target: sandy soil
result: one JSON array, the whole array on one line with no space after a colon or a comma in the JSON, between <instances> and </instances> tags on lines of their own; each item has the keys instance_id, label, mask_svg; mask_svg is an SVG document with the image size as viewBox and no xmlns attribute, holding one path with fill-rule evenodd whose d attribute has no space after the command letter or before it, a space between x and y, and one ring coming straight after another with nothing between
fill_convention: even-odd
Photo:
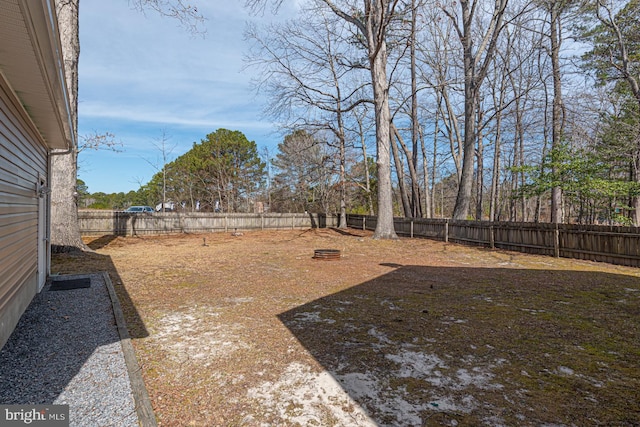
<instances>
[{"instance_id":1,"label":"sandy soil","mask_svg":"<svg viewBox=\"0 0 640 427\"><path fill-rule=\"evenodd\" d=\"M54 256L54 271L65 272L108 270L121 299L160 426L385 426L640 425L640 270L630 268L490 250L424 240L377 241L359 230L291 230L274 232L248 232L236 237L228 233L121 238L105 237L86 239L97 253ZM342 257L334 262L313 259L314 249L340 249Z\"/></svg>"}]
</instances>

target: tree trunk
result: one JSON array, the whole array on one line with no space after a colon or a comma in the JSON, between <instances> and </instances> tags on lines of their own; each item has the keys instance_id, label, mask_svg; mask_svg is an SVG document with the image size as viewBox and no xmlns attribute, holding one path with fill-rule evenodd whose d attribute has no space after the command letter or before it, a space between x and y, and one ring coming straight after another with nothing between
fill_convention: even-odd
<instances>
[{"instance_id":1,"label":"tree trunk","mask_svg":"<svg viewBox=\"0 0 640 427\"><path fill-rule=\"evenodd\" d=\"M478 35L474 33L473 25L477 18L475 14L481 1L471 0L459 0L459 4L462 12L462 28L456 28L462 46L464 74L464 135L462 172L453 214L453 218L459 220L466 219L470 208L473 185L475 150L477 137L476 132L476 114L480 99L480 88L495 55L498 37L503 29L503 16L509 0L494 0L494 6L487 31L480 37L478 46L474 49L474 41L478 39ZM459 24L457 16L446 9L444 11L456 26Z\"/></svg>"},{"instance_id":2,"label":"tree trunk","mask_svg":"<svg viewBox=\"0 0 640 427\"><path fill-rule=\"evenodd\" d=\"M460 184L462 174L461 157L463 150L463 145L458 120L450 101L446 88L442 88L441 92L441 99L445 102L446 112L442 110L441 104L439 105L439 109L442 113L444 123L447 130L451 154L456 170L457 184Z\"/></svg>"},{"instance_id":3,"label":"tree trunk","mask_svg":"<svg viewBox=\"0 0 640 427\"><path fill-rule=\"evenodd\" d=\"M412 93L411 114L412 148L412 155L410 171L412 180L412 196L411 200L412 208L412 217L417 218L422 217L422 208L421 203L420 190L417 173L415 173L418 167L418 147L419 141L418 134L419 130L418 115L418 106L416 68L416 24L417 14L415 0L412 0L412 8L410 50L411 88Z\"/></svg>"},{"instance_id":4,"label":"tree trunk","mask_svg":"<svg viewBox=\"0 0 640 427\"><path fill-rule=\"evenodd\" d=\"M405 218L409 218L412 216L411 205L406 187L405 177L404 172L404 165L398 149L394 139L392 138L396 137L395 126L392 131L391 140L390 142L393 155L401 200L403 208L403 213ZM390 125L393 127L393 124Z\"/></svg>"},{"instance_id":5,"label":"tree trunk","mask_svg":"<svg viewBox=\"0 0 640 427\"><path fill-rule=\"evenodd\" d=\"M501 126L502 113L498 113L496 127L496 131L494 143L493 168L490 195L489 221L496 221L496 208L499 202L499 194L498 192L500 176L501 138Z\"/></svg>"},{"instance_id":6,"label":"tree trunk","mask_svg":"<svg viewBox=\"0 0 640 427\"><path fill-rule=\"evenodd\" d=\"M561 40L559 31L560 25L560 13L559 9L563 7L560 1L555 1L550 7L550 20L551 27L550 31L552 70L553 80L553 91L554 95L553 99L552 120L552 152L558 149L562 143L563 123L563 111L562 90L559 57ZM563 221L562 214L562 189L558 186L552 187L551 208L551 223L560 223ZM556 162L553 162L552 169L553 176L556 177L558 172Z\"/></svg>"},{"instance_id":7,"label":"tree trunk","mask_svg":"<svg viewBox=\"0 0 640 427\"><path fill-rule=\"evenodd\" d=\"M73 146L68 154L52 154L51 159L51 248L52 252L65 252L79 250L90 250L82 241L78 222L77 203L77 146ZM78 64L80 51L79 34L79 0L56 0L56 10L59 23L60 35L64 61L65 75L72 116L73 132L77 134L78 73Z\"/></svg>"},{"instance_id":8,"label":"tree trunk","mask_svg":"<svg viewBox=\"0 0 640 427\"><path fill-rule=\"evenodd\" d=\"M511 163L508 168L511 169L510 189L509 206L509 221L513 222L517 220L517 200L515 196L518 190L518 186L519 172L512 170L518 166L517 143L517 136L514 141L513 157L510 159Z\"/></svg>"},{"instance_id":9,"label":"tree trunk","mask_svg":"<svg viewBox=\"0 0 640 427\"><path fill-rule=\"evenodd\" d=\"M465 77L465 117L464 138L463 153L462 172L460 182L453 214L453 219L460 220L466 220L468 214L471 202L471 197L473 185L474 166L476 139L476 121L475 117L476 107L476 97L475 90L472 89L473 82L467 82Z\"/></svg>"},{"instance_id":10,"label":"tree trunk","mask_svg":"<svg viewBox=\"0 0 640 427\"><path fill-rule=\"evenodd\" d=\"M421 149L423 169L424 185L424 199L425 203L424 208L424 218L433 218L432 203L432 197L430 186L430 172L428 166L428 161L426 148L424 139L424 135L422 131L419 132ZM438 125L437 112L436 114L436 122L435 127L437 132Z\"/></svg>"},{"instance_id":11,"label":"tree trunk","mask_svg":"<svg viewBox=\"0 0 640 427\"><path fill-rule=\"evenodd\" d=\"M365 133L362 121L363 120L360 116L356 115L356 119L358 124L359 134L362 151L364 171L365 177L365 189L369 215L371 216L375 215L372 194L371 189L370 174L368 157L366 144Z\"/></svg>"},{"instance_id":12,"label":"tree trunk","mask_svg":"<svg viewBox=\"0 0 640 427\"><path fill-rule=\"evenodd\" d=\"M330 55L329 61L336 93L336 105L335 112L337 124L337 130L333 130L338 140L339 146L339 184L340 188L339 203L339 223L338 228L343 229L347 229L346 206L346 140L343 120L342 97L341 88L339 82L339 78L336 72L334 64L334 58Z\"/></svg>"},{"instance_id":13,"label":"tree trunk","mask_svg":"<svg viewBox=\"0 0 640 427\"><path fill-rule=\"evenodd\" d=\"M484 155L483 136L482 131L478 131L476 156L477 158L476 187L476 208L475 219L481 222L483 214L484 182ZM483 115L480 103L478 106L478 129L480 129Z\"/></svg>"},{"instance_id":14,"label":"tree trunk","mask_svg":"<svg viewBox=\"0 0 640 427\"><path fill-rule=\"evenodd\" d=\"M525 143L525 132L523 118L521 113L519 120L517 132L518 150L518 163L521 167L525 165L525 157L524 153ZM524 193L520 198L522 221L527 223L528 219L526 205L527 199ZM524 185L526 181L525 171L521 170L519 174L521 178L519 178L521 185Z\"/></svg>"},{"instance_id":15,"label":"tree trunk","mask_svg":"<svg viewBox=\"0 0 640 427\"><path fill-rule=\"evenodd\" d=\"M338 138L339 140L339 154L340 158L339 173L340 197L339 204L340 208L339 217L339 223L338 228L343 229L347 229L346 206L346 154L344 129L342 121L342 114L339 106L337 115L339 134Z\"/></svg>"},{"instance_id":16,"label":"tree trunk","mask_svg":"<svg viewBox=\"0 0 640 427\"><path fill-rule=\"evenodd\" d=\"M453 213L453 219L460 220L466 220L469 212L473 183L474 163L476 139L476 113L478 100L479 82L475 73L476 69L476 55L473 51L473 37L471 29L473 14L473 10L468 1L461 1L463 25L461 41L463 49L464 87L464 131L462 168L459 186Z\"/></svg>"},{"instance_id":17,"label":"tree trunk","mask_svg":"<svg viewBox=\"0 0 640 427\"><path fill-rule=\"evenodd\" d=\"M367 0L362 2L364 13L363 17L356 17L352 8L347 11L339 9L333 0L322 0L336 15L355 26L366 40L374 100L376 131L378 190L378 215L376 229L372 238L379 239L398 239L394 229L393 210L393 199L391 175L389 88L386 68L387 64L387 47L386 43L387 27L391 21L397 2L388 0Z\"/></svg>"},{"instance_id":18,"label":"tree trunk","mask_svg":"<svg viewBox=\"0 0 640 427\"><path fill-rule=\"evenodd\" d=\"M420 204L420 198L419 177L417 172L415 159L404 142L399 132L392 121L391 126L391 131L398 141L406 156L412 185L412 193L417 195L416 203ZM410 204L411 210L411 217L417 218L421 217L421 209L416 210L413 199L412 199ZM416 148L418 144L416 140ZM401 161L399 165L403 165ZM396 168L398 164L396 161Z\"/></svg>"},{"instance_id":19,"label":"tree trunk","mask_svg":"<svg viewBox=\"0 0 640 427\"><path fill-rule=\"evenodd\" d=\"M364 10L368 10L367 37L371 75L373 88L375 112L377 155L378 194L378 214L377 223L373 238L378 239L398 239L394 228L393 209L393 200L391 176L390 128L389 91L386 69L387 63L387 49L384 35L387 5L387 1L376 0L371 11L371 6L367 5Z\"/></svg>"},{"instance_id":20,"label":"tree trunk","mask_svg":"<svg viewBox=\"0 0 640 427\"><path fill-rule=\"evenodd\" d=\"M499 192L498 192L500 176L501 144L502 133L501 135L505 90L505 78L503 78L500 85L498 99L497 101L494 93L494 102L497 106L496 122L495 127L496 128L494 140L494 145L493 164L490 196L489 217L489 221L496 221L496 208L499 202Z\"/></svg>"},{"instance_id":21,"label":"tree trunk","mask_svg":"<svg viewBox=\"0 0 640 427\"><path fill-rule=\"evenodd\" d=\"M438 113L440 110L440 106L442 98L440 97L438 101L438 108L436 109L435 120L435 124L433 142L433 155L432 159L431 180L431 214L430 218L436 218L436 189L437 167L438 138L439 128L439 117ZM441 210L441 217L443 216Z\"/></svg>"}]
</instances>

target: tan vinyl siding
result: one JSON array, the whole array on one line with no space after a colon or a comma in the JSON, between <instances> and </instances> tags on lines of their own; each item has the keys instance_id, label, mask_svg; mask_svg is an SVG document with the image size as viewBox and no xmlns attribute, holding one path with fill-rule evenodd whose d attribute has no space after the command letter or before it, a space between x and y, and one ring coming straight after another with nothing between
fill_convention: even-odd
<instances>
[{"instance_id":1,"label":"tan vinyl siding","mask_svg":"<svg viewBox=\"0 0 640 427\"><path fill-rule=\"evenodd\" d=\"M47 152L30 122L24 119L25 115L0 73L0 347L4 344L24 310L37 291L38 239L38 199L36 190L39 179L47 176Z\"/></svg>"}]
</instances>

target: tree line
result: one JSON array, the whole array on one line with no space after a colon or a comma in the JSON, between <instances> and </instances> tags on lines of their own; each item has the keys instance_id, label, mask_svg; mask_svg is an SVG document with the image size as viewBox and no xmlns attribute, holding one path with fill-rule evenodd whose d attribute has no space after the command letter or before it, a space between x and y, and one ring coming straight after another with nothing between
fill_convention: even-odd
<instances>
[{"instance_id":1,"label":"tree line","mask_svg":"<svg viewBox=\"0 0 640 427\"><path fill-rule=\"evenodd\" d=\"M517 0L442 2L423 0L357 3L319 0L307 2L301 18L247 29L246 36L253 44L246 63L263 71L255 86L270 97L266 112L282 126L285 136L272 159L268 150L259 155L256 145L239 132L220 129L210 134L187 153L168 164L136 192L136 201L154 205L163 200L180 201L182 209L233 212L255 211L258 205L276 212L297 211L379 213L383 204L388 206L392 216L525 221L638 223L640 196L640 136L638 74L640 62L640 2L521 1ZM385 55L384 64L378 64L375 55ZM253 1L254 8L266 4ZM386 185L389 194L379 191Z\"/></svg>"},{"instance_id":2,"label":"tree line","mask_svg":"<svg viewBox=\"0 0 640 427\"><path fill-rule=\"evenodd\" d=\"M247 27L246 38L252 45L246 56L247 66L262 72L254 82L256 90L268 96L266 114L281 126L284 137L282 149L272 160L267 154L256 161L252 185L225 171L213 178L194 174L192 160L183 159L162 169L163 198L168 188L178 188L174 169L185 170L180 194L192 194L184 203L219 204L226 210L248 209L261 196L270 207L297 209L335 209L343 220L348 209L370 211L378 216L375 238L394 238L393 216L523 221L640 223L640 0L458 0L306 0L297 19ZM283 145L308 145L309 149L297 162L311 162L303 174L313 185L290 181L296 172L276 163L296 150ZM245 6L257 13L278 9L283 0L245 0ZM193 22L200 20L189 17L194 8L178 14ZM261 167L275 173L259 177ZM60 26L77 31L77 23ZM52 227L69 221L56 221L55 208ZM328 167L332 174L325 173L317 164Z\"/></svg>"},{"instance_id":3,"label":"tree line","mask_svg":"<svg viewBox=\"0 0 640 427\"><path fill-rule=\"evenodd\" d=\"M79 180L77 185L81 208L122 210L132 205L167 206L179 211L228 212L308 212L337 213L340 203L339 169L335 153L326 142L304 131L298 131L284 137L272 159L267 149L260 155L256 142L248 140L242 132L219 129L193 145L189 151L162 166L149 181L135 191L108 194L100 192L92 193L83 181ZM371 213L375 212L371 190L367 190L365 172L362 162L350 157L348 200L349 212ZM369 188L375 188L375 178L373 160L368 157Z\"/></svg>"},{"instance_id":4,"label":"tree line","mask_svg":"<svg viewBox=\"0 0 640 427\"><path fill-rule=\"evenodd\" d=\"M367 141L375 141L378 212L398 206L405 217L451 216L457 219L572 222L626 222L638 224L640 217L640 129L639 124L640 2L611 0L583 1L551 0L438 1L432 0L314 0L305 2L299 19L248 28L247 37L253 44L247 58L248 66L262 70L262 77L255 81L256 89L269 96L268 114L290 132L303 130L326 141L326 146L335 148L341 171L348 169L347 152L362 151L361 160L366 158ZM247 3L257 9L280 3L254 0ZM455 192L454 201L445 203L445 188ZM348 189L348 178L340 177L340 189Z\"/></svg>"}]
</instances>

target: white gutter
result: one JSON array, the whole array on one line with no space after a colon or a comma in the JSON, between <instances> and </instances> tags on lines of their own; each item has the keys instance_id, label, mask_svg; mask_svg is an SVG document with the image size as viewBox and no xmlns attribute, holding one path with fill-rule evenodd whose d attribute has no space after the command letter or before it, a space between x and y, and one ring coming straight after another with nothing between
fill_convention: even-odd
<instances>
[{"instance_id":1,"label":"white gutter","mask_svg":"<svg viewBox=\"0 0 640 427\"><path fill-rule=\"evenodd\" d=\"M51 40L55 40L54 52L55 51L56 66L58 73L59 81L62 82L61 88L62 92L62 98L61 102L67 119L66 124L69 133L67 141L69 148L63 151L52 151L51 154L68 154L72 152L77 145L76 134L73 123L73 114L71 110L68 88L66 82L64 63L64 59L59 32L57 15L55 9L55 0L45 0L47 4L48 15L49 19L50 31L52 34Z\"/></svg>"}]
</instances>

